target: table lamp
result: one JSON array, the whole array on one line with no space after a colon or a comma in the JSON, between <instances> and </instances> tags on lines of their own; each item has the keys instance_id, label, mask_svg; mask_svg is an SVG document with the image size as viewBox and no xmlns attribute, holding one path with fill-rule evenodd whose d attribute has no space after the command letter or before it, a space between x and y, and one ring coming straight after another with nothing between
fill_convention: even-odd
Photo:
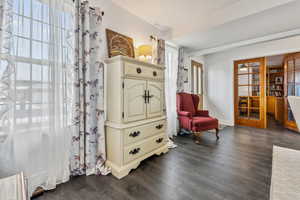
<instances>
[{"instance_id":1,"label":"table lamp","mask_svg":"<svg viewBox=\"0 0 300 200\"><path fill-rule=\"evenodd\" d=\"M150 62L149 61L151 62L152 56L152 46L150 45L140 45L137 50L139 60Z\"/></svg>"}]
</instances>

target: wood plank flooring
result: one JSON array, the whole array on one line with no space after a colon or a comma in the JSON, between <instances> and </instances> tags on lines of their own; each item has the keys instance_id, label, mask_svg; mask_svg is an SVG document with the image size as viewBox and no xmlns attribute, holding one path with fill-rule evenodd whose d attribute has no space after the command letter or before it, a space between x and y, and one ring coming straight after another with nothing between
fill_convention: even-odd
<instances>
[{"instance_id":1,"label":"wood plank flooring","mask_svg":"<svg viewBox=\"0 0 300 200\"><path fill-rule=\"evenodd\" d=\"M180 136L176 138L177 148L162 156L154 156L146 160L135 170L122 180L118 180L112 176L83 176L74 178L69 182L58 186L56 190L50 191L35 199L40 200L108 200L112 199L121 200L133 200L137 199L150 200L189 200L193 199L202 200L268 200L271 175L272 153L272 146L276 145L300 150L300 134L273 126L267 130L241 127L228 127L220 131L221 140L216 142L214 133L205 133L202 138L200 145L196 145L188 135L184 137Z\"/></svg>"}]
</instances>

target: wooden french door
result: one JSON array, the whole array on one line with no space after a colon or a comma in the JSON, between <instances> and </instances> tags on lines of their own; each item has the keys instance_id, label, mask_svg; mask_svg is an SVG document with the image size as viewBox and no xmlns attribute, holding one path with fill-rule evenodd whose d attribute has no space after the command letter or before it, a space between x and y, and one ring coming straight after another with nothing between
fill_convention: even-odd
<instances>
[{"instance_id":1,"label":"wooden french door","mask_svg":"<svg viewBox=\"0 0 300 200\"><path fill-rule=\"evenodd\" d=\"M285 84L284 99L285 103L284 108L285 106L284 122L284 126L289 129L296 131L300 131L297 127L293 113L288 102L287 96L300 96L300 53L293 53L295 54L290 54L286 56L285 61L284 72L285 70Z\"/></svg>"},{"instance_id":2,"label":"wooden french door","mask_svg":"<svg viewBox=\"0 0 300 200\"><path fill-rule=\"evenodd\" d=\"M255 59L251 59L245 60L235 61L234 66L234 81L235 99L234 97L235 105L235 124L238 125L254 127L259 128L267 128L266 105L266 96L265 89L266 85L265 83L266 75L265 58L257 58Z\"/></svg>"}]
</instances>

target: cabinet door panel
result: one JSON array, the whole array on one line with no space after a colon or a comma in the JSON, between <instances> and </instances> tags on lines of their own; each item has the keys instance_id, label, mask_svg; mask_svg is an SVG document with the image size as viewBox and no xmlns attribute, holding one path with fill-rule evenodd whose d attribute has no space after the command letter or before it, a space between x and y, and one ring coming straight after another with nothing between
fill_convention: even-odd
<instances>
[{"instance_id":1,"label":"cabinet door panel","mask_svg":"<svg viewBox=\"0 0 300 200\"><path fill-rule=\"evenodd\" d=\"M144 96L145 92L147 88L147 82L142 80L125 79L124 82L124 121L127 122L142 120L146 118L146 106Z\"/></svg>"},{"instance_id":2,"label":"cabinet door panel","mask_svg":"<svg viewBox=\"0 0 300 200\"><path fill-rule=\"evenodd\" d=\"M150 99L149 97L149 102L147 105L147 117L151 118L152 117L162 116L163 115L164 99L164 86L162 82L156 82L148 81L148 90L151 97Z\"/></svg>"}]
</instances>

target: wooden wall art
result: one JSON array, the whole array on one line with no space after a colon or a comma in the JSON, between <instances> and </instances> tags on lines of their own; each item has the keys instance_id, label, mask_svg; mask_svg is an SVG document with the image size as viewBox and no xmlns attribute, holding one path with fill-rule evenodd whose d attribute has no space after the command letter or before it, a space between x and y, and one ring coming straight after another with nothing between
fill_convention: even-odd
<instances>
[{"instance_id":1,"label":"wooden wall art","mask_svg":"<svg viewBox=\"0 0 300 200\"><path fill-rule=\"evenodd\" d=\"M109 29L106 29L107 42L108 54L109 58L120 55L126 56L134 58L135 56L134 52L133 39L124 35L121 34L113 31Z\"/></svg>"}]
</instances>

